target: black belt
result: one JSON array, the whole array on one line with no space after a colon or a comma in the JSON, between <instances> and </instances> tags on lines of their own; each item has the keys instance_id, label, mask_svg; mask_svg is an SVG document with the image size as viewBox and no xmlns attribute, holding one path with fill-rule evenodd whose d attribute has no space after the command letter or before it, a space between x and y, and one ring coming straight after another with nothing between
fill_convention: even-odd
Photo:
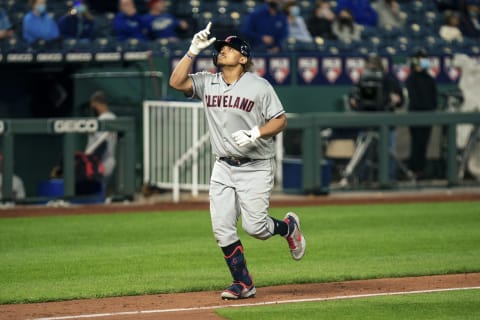
<instances>
[{"instance_id":1,"label":"black belt","mask_svg":"<svg viewBox=\"0 0 480 320\"><path fill-rule=\"evenodd\" d=\"M239 166L250 162L255 161L255 159L247 158L229 157L220 157L219 160L223 161L232 166Z\"/></svg>"}]
</instances>

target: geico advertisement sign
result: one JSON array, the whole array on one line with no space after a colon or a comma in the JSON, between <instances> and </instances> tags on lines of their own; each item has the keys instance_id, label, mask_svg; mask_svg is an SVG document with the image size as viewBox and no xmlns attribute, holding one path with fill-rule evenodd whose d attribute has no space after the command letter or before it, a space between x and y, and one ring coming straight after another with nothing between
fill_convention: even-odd
<instances>
[{"instance_id":1,"label":"geico advertisement sign","mask_svg":"<svg viewBox=\"0 0 480 320\"><path fill-rule=\"evenodd\" d=\"M86 119L84 120L55 120L53 124L53 129L55 133L71 133L78 132L76 133L89 132L95 132L99 130L99 122L95 119Z\"/></svg>"}]
</instances>

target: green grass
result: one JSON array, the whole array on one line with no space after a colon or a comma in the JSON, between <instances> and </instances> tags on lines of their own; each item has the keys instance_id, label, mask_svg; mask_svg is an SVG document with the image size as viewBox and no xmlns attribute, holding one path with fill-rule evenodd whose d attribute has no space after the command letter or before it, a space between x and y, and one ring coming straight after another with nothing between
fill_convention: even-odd
<instances>
[{"instance_id":1,"label":"green grass","mask_svg":"<svg viewBox=\"0 0 480 320\"><path fill-rule=\"evenodd\" d=\"M347 319L391 320L402 319L428 320L478 319L480 315L480 290L467 290L465 291L457 291L395 296L390 296L345 300L338 300L269 306L243 308L221 309L217 310L218 314L231 320L245 320L249 319L264 320L290 320Z\"/></svg>"},{"instance_id":2,"label":"green grass","mask_svg":"<svg viewBox=\"0 0 480 320\"><path fill-rule=\"evenodd\" d=\"M88 215L0 219L0 303L12 303L167 292L220 289L229 283L230 278L221 253L213 238L208 212L140 213L112 215ZM480 202L453 203L289 208L272 210L272 216L283 217L285 210L298 209L308 243L306 257L297 263L291 259L284 239L276 237L264 242L242 235L249 266L258 286L281 284L417 275L480 271Z\"/></svg>"}]
</instances>

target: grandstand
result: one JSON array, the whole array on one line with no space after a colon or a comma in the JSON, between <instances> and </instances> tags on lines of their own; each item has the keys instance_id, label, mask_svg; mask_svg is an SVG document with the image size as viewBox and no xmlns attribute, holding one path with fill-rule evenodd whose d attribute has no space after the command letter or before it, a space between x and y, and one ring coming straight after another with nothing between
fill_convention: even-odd
<instances>
[{"instance_id":1,"label":"grandstand","mask_svg":"<svg viewBox=\"0 0 480 320\"><path fill-rule=\"evenodd\" d=\"M21 36L22 20L28 9L26 1L4 0L2 5L6 10L16 32L16 36L2 43L2 54L7 56L11 53L28 53L35 54L39 53L98 52L151 51L158 56L166 56L180 54L190 40L194 30L212 20L216 36L221 38L228 34L238 34L240 26L245 15L252 11L261 1L250 0L246 1L207 0L203 1L196 0L184 1L166 1L168 11L177 17L187 20L190 26L189 30L180 34L180 41L171 41L164 39L148 42L141 42L133 40L118 43L112 28L112 21L116 12L111 11L103 12L93 12L95 17L95 40L91 43L78 42L74 40L66 40L62 43L40 43L30 46L24 42ZM445 41L437 34L442 22L442 15L433 1L423 1L413 0L401 2L401 8L407 17L405 27L401 29L389 28L365 28L362 34L362 38L360 42L343 43L337 40L330 40L318 38L312 44L297 43L291 38L284 44L284 51L291 52L315 52L323 54L339 54L364 55L371 52L376 52L383 55L407 55L419 46L437 54L451 54L455 52L461 52L469 54L480 54L480 46L477 39L466 38L462 41ZM56 20L66 13L74 1L54 0L49 0L48 5L49 14ZM311 15L315 2L314 0L303 0L299 2L302 14L306 19ZM147 8L145 1L136 0L140 14L146 12ZM330 1L332 8L336 6L336 1Z\"/></svg>"}]
</instances>

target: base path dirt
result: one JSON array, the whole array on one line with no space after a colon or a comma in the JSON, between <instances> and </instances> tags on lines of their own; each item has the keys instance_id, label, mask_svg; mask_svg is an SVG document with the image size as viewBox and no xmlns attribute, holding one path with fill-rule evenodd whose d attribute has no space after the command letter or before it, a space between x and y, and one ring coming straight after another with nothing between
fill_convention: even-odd
<instances>
[{"instance_id":1,"label":"base path dirt","mask_svg":"<svg viewBox=\"0 0 480 320\"><path fill-rule=\"evenodd\" d=\"M480 273L379 279L310 284L290 285L258 288L256 298L237 301L224 301L220 299L220 292L201 292L109 298L15 305L0 305L0 319L47 319L51 320L70 319L89 319L112 320L138 319L142 320L181 319L185 320L202 319L223 319L215 314L215 309L230 307L239 307L244 304L251 305L273 304L302 301L341 298L368 295L395 293L404 293L427 290L480 287Z\"/></svg>"}]
</instances>

